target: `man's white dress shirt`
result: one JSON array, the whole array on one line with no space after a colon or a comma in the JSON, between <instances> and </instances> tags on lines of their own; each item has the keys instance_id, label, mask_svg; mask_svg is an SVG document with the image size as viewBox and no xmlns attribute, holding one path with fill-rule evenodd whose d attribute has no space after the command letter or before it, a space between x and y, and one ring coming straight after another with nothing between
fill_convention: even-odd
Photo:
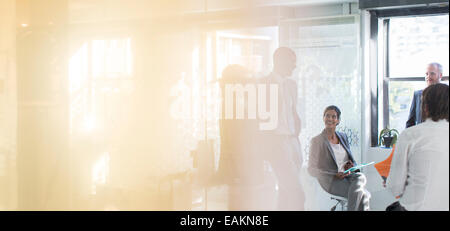
<instances>
[{"instance_id":1,"label":"man's white dress shirt","mask_svg":"<svg viewBox=\"0 0 450 231\"><path fill-rule=\"evenodd\" d=\"M294 107L297 107L295 97L297 97L295 93L291 90L296 88L296 86L288 86L296 81L281 77L275 71L269 76L270 82L277 84L279 88L278 90L279 94L278 107L278 125L274 132L278 135L297 135L295 129L295 120L294 116L296 112L294 112Z\"/></svg>"}]
</instances>

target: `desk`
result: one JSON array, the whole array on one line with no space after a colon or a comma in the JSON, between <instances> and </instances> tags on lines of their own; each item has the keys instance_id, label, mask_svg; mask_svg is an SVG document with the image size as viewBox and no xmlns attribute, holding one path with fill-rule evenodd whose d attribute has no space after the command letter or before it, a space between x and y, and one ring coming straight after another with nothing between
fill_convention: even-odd
<instances>
[{"instance_id":1,"label":"desk","mask_svg":"<svg viewBox=\"0 0 450 231\"><path fill-rule=\"evenodd\" d=\"M366 176L367 180L367 184L366 186L367 190L371 193L372 197L371 196L370 206L371 210L380 211L384 211L386 207L396 200L392 195L391 192L382 186L382 182L383 182L381 177L373 165L363 168L363 172ZM367 150L366 159L367 163L373 162L377 163L387 159L392 151L393 150L381 147L372 147Z\"/></svg>"}]
</instances>

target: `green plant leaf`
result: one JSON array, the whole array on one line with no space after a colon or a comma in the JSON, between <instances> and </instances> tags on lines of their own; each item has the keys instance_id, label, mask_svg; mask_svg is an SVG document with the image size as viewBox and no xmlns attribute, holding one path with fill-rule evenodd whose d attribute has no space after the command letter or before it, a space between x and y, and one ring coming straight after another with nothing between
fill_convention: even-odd
<instances>
[{"instance_id":1,"label":"green plant leaf","mask_svg":"<svg viewBox=\"0 0 450 231\"><path fill-rule=\"evenodd\" d=\"M391 131L398 135L399 135L399 131L395 129L392 129Z\"/></svg>"},{"instance_id":2,"label":"green plant leaf","mask_svg":"<svg viewBox=\"0 0 450 231\"><path fill-rule=\"evenodd\" d=\"M379 145L384 145L384 140L382 138L385 134L389 133L389 128L385 128L380 131L379 140Z\"/></svg>"}]
</instances>

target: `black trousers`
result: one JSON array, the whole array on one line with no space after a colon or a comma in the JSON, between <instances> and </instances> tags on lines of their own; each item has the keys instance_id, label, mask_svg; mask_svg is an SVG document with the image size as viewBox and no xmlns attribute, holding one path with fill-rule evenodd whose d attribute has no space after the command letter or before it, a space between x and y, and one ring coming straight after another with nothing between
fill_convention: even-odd
<instances>
[{"instance_id":1,"label":"black trousers","mask_svg":"<svg viewBox=\"0 0 450 231\"><path fill-rule=\"evenodd\" d=\"M387 211L407 211L398 201L396 202L395 202L387 207L386 210Z\"/></svg>"}]
</instances>

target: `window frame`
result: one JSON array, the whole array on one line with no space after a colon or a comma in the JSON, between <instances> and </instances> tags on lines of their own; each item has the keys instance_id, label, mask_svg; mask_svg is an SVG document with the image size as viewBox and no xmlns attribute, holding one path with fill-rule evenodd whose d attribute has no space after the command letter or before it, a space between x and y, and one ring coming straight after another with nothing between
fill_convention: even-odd
<instances>
[{"instance_id":1,"label":"window frame","mask_svg":"<svg viewBox=\"0 0 450 231\"><path fill-rule=\"evenodd\" d=\"M371 64L371 76L376 76L376 80L371 80L372 83L370 89L372 96L377 95L371 99L371 146L374 147L378 146L378 136L380 129L380 125L386 128L389 124L389 84L391 81L400 82L414 82L425 81L425 77L414 76L406 77L394 77L390 75L389 62L389 33L390 19L397 17L435 16L442 15L449 15L449 5L439 7L435 6L431 7L424 7L404 8L377 10L369 10L370 16L370 32L371 38L377 45L376 51L371 56L372 61ZM449 76L443 76L442 81L449 81ZM382 109L378 108L382 103ZM380 95L383 98L380 100ZM382 39L381 43L378 42Z\"/></svg>"}]
</instances>

